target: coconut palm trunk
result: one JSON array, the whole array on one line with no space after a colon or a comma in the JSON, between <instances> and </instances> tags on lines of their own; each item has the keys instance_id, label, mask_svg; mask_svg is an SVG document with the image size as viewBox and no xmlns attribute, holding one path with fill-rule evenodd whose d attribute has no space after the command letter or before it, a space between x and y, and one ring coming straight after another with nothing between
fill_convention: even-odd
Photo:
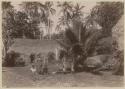
<instances>
[{"instance_id":1,"label":"coconut palm trunk","mask_svg":"<svg viewBox=\"0 0 125 89\"><path fill-rule=\"evenodd\" d=\"M35 31L33 31L33 38L35 38Z\"/></svg>"},{"instance_id":2,"label":"coconut palm trunk","mask_svg":"<svg viewBox=\"0 0 125 89\"><path fill-rule=\"evenodd\" d=\"M24 40L25 38L25 34L23 29L23 33L22 36Z\"/></svg>"},{"instance_id":3,"label":"coconut palm trunk","mask_svg":"<svg viewBox=\"0 0 125 89\"><path fill-rule=\"evenodd\" d=\"M3 51L2 49L3 55L2 61L4 61L5 58L7 54L7 46L6 48L4 44L3 47Z\"/></svg>"},{"instance_id":4,"label":"coconut palm trunk","mask_svg":"<svg viewBox=\"0 0 125 89\"><path fill-rule=\"evenodd\" d=\"M51 39L51 34L50 23L50 18L48 21L48 27L49 39Z\"/></svg>"},{"instance_id":5,"label":"coconut palm trunk","mask_svg":"<svg viewBox=\"0 0 125 89\"><path fill-rule=\"evenodd\" d=\"M41 39L41 31L40 33L40 41Z\"/></svg>"},{"instance_id":6,"label":"coconut palm trunk","mask_svg":"<svg viewBox=\"0 0 125 89\"><path fill-rule=\"evenodd\" d=\"M79 33L79 42L81 42L81 28L80 26Z\"/></svg>"}]
</instances>

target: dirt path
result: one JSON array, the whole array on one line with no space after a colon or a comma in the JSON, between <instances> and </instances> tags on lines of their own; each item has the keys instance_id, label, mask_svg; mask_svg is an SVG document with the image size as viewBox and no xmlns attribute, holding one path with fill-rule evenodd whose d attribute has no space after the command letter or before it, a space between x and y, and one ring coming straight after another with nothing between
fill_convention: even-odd
<instances>
[{"instance_id":1,"label":"dirt path","mask_svg":"<svg viewBox=\"0 0 125 89\"><path fill-rule=\"evenodd\" d=\"M42 75L38 77L40 79L36 81L34 81L33 82L32 77L28 67L15 67L13 68L3 68L3 73L2 71L3 77L2 76L3 80L2 82L3 86L4 87L95 87L99 86L104 87L102 86L107 87L118 87L123 86L123 76L117 76L111 75L112 74L108 72L104 72L104 74L100 76L98 75L96 75L89 73L84 72L72 74L58 74L54 75L42 76Z\"/></svg>"}]
</instances>

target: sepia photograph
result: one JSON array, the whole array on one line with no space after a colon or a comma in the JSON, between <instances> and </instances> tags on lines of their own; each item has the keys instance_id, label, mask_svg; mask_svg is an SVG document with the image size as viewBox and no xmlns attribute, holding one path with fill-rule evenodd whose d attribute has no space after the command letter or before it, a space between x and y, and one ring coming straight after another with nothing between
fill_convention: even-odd
<instances>
[{"instance_id":1,"label":"sepia photograph","mask_svg":"<svg viewBox=\"0 0 125 89\"><path fill-rule=\"evenodd\" d=\"M1 1L1 14L2 44L2 59L2 88L27 88L60 87L124 87L124 1L98 1L72 0L74 1L68 0L50 0L41 1L43 0L35 1L31 0L25 1L12 0L10 1Z\"/></svg>"}]
</instances>

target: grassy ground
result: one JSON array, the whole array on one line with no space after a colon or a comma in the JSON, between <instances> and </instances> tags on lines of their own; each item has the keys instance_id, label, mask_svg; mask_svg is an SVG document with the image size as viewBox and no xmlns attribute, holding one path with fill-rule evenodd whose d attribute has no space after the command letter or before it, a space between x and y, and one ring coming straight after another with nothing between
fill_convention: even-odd
<instances>
[{"instance_id":1,"label":"grassy ground","mask_svg":"<svg viewBox=\"0 0 125 89\"><path fill-rule=\"evenodd\" d=\"M118 87L123 86L123 76L116 76L111 74L111 72L104 72L103 75L95 75L91 73L84 72L72 74L51 74L54 70L55 72L57 68L56 63L54 64L50 63L49 68L50 75L39 75L37 76L38 80L34 81L33 82L33 77L29 66L21 67L3 67L2 76L2 83L3 87L92 87L97 86ZM15 50L18 52L25 53L23 54L28 54L32 52L43 52L45 53L50 51L54 51L55 47L59 46L58 45L55 41L47 40L41 40L43 41L38 40L20 39L16 39L14 44L13 45L10 50Z\"/></svg>"},{"instance_id":2,"label":"grassy ground","mask_svg":"<svg viewBox=\"0 0 125 89\"><path fill-rule=\"evenodd\" d=\"M33 80L32 74L31 73L29 69L29 67L12 67L14 68L10 67L12 68L3 68L3 73L2 71L3 77L2 76L3 80L3 83L2 81L3 87L98 87L96 86L101 87L99 86L104 87L119 87L123 86L123 76L119 76L111 75L111 73L109 72L103 72L103 75L95 75L91 73L84 72L72 74L57 74L41 75L37 76L38 80L34 81Z\"/></svg>"}]
</instances>

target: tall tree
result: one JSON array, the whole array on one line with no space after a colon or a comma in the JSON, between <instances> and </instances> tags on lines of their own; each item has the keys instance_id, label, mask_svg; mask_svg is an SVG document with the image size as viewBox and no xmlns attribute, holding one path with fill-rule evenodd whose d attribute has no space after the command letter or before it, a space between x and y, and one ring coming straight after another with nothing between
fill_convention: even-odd
<instances>
[{"instance_id":1,"label":"tall tree","mask_svg":"<svg viewBox=\"0 0 125 89\"><path fill-rule=\"evenodd\" d=\"M76 4L73 9L73 13L72 18L80 20L81 18L82 17L83 17L84 12L83 14L82 9L86 6L81 5L77 3Z\"/></svg>"},{"instance_id":2,"label":"tall tree","mask_svg":"<svg viewBox=\"0 0 125 89\"><path fill-rule=\"evenodd\" d=\"M18 38L22 37L20 38L24 37L23 38L27 35L25 34L26 30L28 30L28 24L27 19L28 21L28 16L23 12L19 11L18 10L16 14L15 12L15 19L14 17L15 23L15 31L11 34L16 38L20 37Z\"/></svg>"},{"instance_id":3,"label":"tall tree","mask_svg":"<svg viewBox=\"0 0 125 89\"><path fill-rule=\"evenodd\" d=\"M31 21L36 21L36 23L38 23L42 20L44 20L42 18L45 14L44 8L46 7L41 3L39 2L24 2L20 5L23 7L24 11L28 16Z\"/></svg>"},{"instance_id":4,"label":"tall tree","mask_svg":"<svg viewBox=\"0 0 125 89\"><path fill-rule=\"evenodd\" d=\"M44 5L45 5L46 16L47 20L47 24L48 30L47 28L49 35L50 40L51 38L51 30L53 22L51 19L51 15L54 15L56 11L52 6L53 6L53 2L51 1L47 1L47 3L46 1Z\"/></svg>"},{"instance_id":5,"label":"tall tree","mask_svg":"<svg viewBox=\"0 0 125 89\"><path fill-rule=\"evenodd\" d=\"M40 22L46 22L47 20L45 12L45 5L41 4L43 3L37 2L23 2L21 5L24 9L23 13L24 11L28 16L29 21L28 19L29 26L29 30L33 30L31 31L34 36L35 37L36 37L36 33L39 31L38 26L39 23L40 25Z\"/></svg>"},{"instance_id":6,"label":"tall tree","mask_svg":"<svg viewBox=\"0 0 125 89\"><path fill-rule=\"evenodd\" d=\"M62 3L58 2L58 5L57 6L61 8L60 13L62 13L62 15L59 19L59 25L57 26L61 25L64 25L68 27L70 27L69 24L71 21L71 20L73 13L73 6L71 2L66 2L66 1Z\"/></svg>"},{"instance_id":7,"label":"tall tree","mask_svg":"<svg viewBox=\"0 0 125 89\"><path fill-rule=\"evenodd\" d=\"M82 29L80 25L83 24L82 21L84 13L83 14L82 10L85 6L82 5L81 7L80 4L77 3L74 7L73 10L72 21L73 25L73 29L75 32L77 36L77 32L78 34L78 38L80 43L81 41L81 31ZM77 31L74 30L78 29ZM77 25L76 23L77 21Z\"/></svg>"},{"instance_id":8,"label":"tall tree","mask_svg":"<svg viewBox=\"0 0 125 89\"><path fill-rule=\"evenodd\" d=\"M60 29L61 26L59 25L63 25L69 27L67 28L72 28L72 29L76 36L78 36L80 42L81 38L81 27L80 27L82 23L81 23L83 18L83 14L82 9L85 7L77 3L76 3L75 7L74 4L73 6L71 2L64 2L62 3L58 3L58 6L61 7L60 13L61 11L63 15L59 18L59 24L57 25L57 29ZM77 23L79 24L76 24Z\"/></svg>"},{"instance_id":9,"label":"tall tree","mask_svg":"<svg viewBox=\"0 0 125 89\"><path fill-rule=\"evenodd\" d=\"M124 12L124 3L122 2L99 2L92 10L91 15L93 19L94 17L95 22L96 20L100 25L100 27L101 25L105 34L111 35L111 31L112 27L116 24L119 19Z\"/></svg>"},{"instance_id":10,"label":"tall tree","mask_svg":"<svg viewBox=\"0 0 125 89\"><path fill-rule=\"evenodd\" d=\"M2 2L2 34L3 48L3 58L5 58L8 50L10 46L11 46L13 42L13 38L12 33L14 29L15 22L14 21L14 13L15 13L12 4L11 6L11 2L4 2L6 1Z\"/></svg>"},{"instance_id":11,"label":"tall tree","mask_svg":"<svg viewBox=\"0 0 125 89\"><path fill-rule=\"evenodd\" d=\"M39 2L23 2L22 5L24 9L24 12L28 14L30 21L31 22L37 23L35 24L37 25L41 23L41 22L46 24L48 33L49 33L49 36L51 34L51 30L50 30L52 26L53 21L50 19L51 13L53 15L55 13L55 9L52 8L53 4L53 2L45 2L45 4L43 4ZM51 39L51 36L50 37Z\"/></svg>"}]
</instances>

